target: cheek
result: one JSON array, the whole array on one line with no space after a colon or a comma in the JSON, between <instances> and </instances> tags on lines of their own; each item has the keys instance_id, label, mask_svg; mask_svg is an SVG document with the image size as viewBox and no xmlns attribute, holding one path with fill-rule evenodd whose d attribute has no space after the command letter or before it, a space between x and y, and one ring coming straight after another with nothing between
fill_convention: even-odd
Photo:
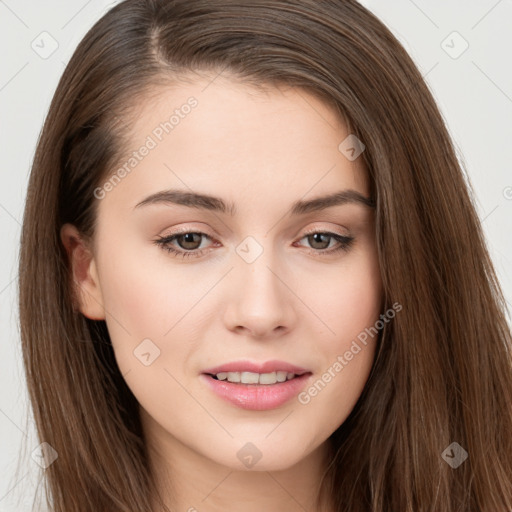
<instances>
[{"instance_id":1,"label":"cheek","mask_svg":"<svg viewBox=\"0 0 512 512\"><path fill-rule=\"evenodd\" d=\"M336 343L339 349L343 349L349 339L351 340L356 337L368 327L374 324L379 317L381 304L381 288L378 278L370 272L354 272L351 276L344 281L337 293L332 297L338 297L331 302L331 308L336 308L337 314L333 311L333 315L335 318L335 326L336 338L342 343Z\"/></svg>"},{"instance_id":2,"label":"cheek","mask_svg":"<svg viewBox=\"0 0 512 512\"><path fill-rule=\"evenodd\" d=\"M342 350L367 327L374 324L379 319L382 297L382 284L376 256L374 252L366 251L354 255L342 265L331 269L319 279L308 278L305 282L309 293L304 295L312 298L315 307L324 323L330 329L322 337L325 343L325 351Z\"/></svg>"},{"instance_id":3,"label":"cheek","mask_svg":"<svg viewBox=\"0 0 512 512\"><path fill-rule=\"evenodd\" d=\"M123 374L131 370L141 370L144 366L144 359L151 361L151 369L172 368L172 360L186 361L189 355L194 349L199 325L193 305L211 289L211 279L200 280L189 272L183 271L183 266L173 265L168 262L152 248L152 254L125 246L104 244L103 259L100 259L102 295L106 312L106 321L118 364Z\"/></svg>"},{"instance_id":4,"label":"cheek","mask_svg":"<svg viewBox=\"0 0 512 512\"><path fill-rule=\"evenodd\" d=\"M317 305L333 333L316 338L318 350L323 354L323 366L319 371L317 377L299 398L299 402L308 410L308 415L318 417L322 429L327 435L343 423L357 402L366 383L374 360L376 344L380 330L375 328L381 314L382 287L377 261L373 253L369 253L367 258L359 258L355 264L333 274L328 281L328 300L318 300Z\"/></svg>"},{"instance_id":5,"label":"cheek","mask_svg":"<svg viewBox=\"0 0 512 512\"><path fill-rule=\"evenodd\" d=\"M185 265L180 265L175 262L162 250L147 242L141 248L141 241L130 244L106 246L100 263L102 271L101 281L104 304L112 323L122 324L134 337L148 337L152 335L161 338L189 312L193 306L208 290L212 286L207 275L204 279L198 279L197 273Z\"/></svg>"},{"instance_id":6,"label":"cheek","mask_svg":"<svg viewBox=\"0 0 512 512\"><path fill-rule=\"evenodd\" d=\"M174 417L177 409L181 412L180 418L188 418L198 413L187 390L179 384L186 381L185 374L194 353L198 348L198 331L201 327L194 305L207 291L210 284L193 278L188 274L161 262L142 264L140 259L113 247L111 254L117 253L121 257L105 263L102 289L107 315L107 325L118 366L123 377L139 403L154 416L165 422Z\"/></svg>"}]
</instances>

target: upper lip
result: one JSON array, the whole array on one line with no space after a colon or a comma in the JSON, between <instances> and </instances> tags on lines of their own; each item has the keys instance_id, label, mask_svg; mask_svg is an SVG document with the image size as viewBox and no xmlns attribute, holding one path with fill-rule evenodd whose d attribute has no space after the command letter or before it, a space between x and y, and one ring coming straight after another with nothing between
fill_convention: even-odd
<instances>
[{"instance_id":1,"label":"upper lip","mask_svg":"<svg viewBox=\"0 0 512 512\"><path fill-rule=\"evenodd\" d=\"M224 372L251 372L260 374L281 371L285 371L288 373L293 373L297 375L301 375L309 372L308 370L286 362L277 360L270 360L262 363L247 361L234 361L204 370L203 373L213 375Z\"/></svg>"}]
</instances>

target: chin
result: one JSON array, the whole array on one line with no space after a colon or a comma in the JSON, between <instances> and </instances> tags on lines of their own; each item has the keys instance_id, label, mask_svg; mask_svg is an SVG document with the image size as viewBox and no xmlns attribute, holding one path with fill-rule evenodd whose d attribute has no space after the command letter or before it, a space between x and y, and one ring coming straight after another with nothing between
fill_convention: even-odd
<instances>
[{"instance_id":1,"label":"chin","mask_svg":"<svg viewBox=\"0 0 512 512\"><path fill-rule=\"evenodd\" d=\"M256 439L252 437L253 441L249 441L241 442L236 440L234 450L230 447L223 450L222 454L211 454L210 458L220 464L229 468L234 471L281 471L289 469L302 461L310 455L312 450L305 451L297 447L302 445L292 438L288 437L287 442L276 437L276 440L266 439L263 434L260 438ZM251 439L250 436L245 439Z\"/></svg>"}]
</instances>

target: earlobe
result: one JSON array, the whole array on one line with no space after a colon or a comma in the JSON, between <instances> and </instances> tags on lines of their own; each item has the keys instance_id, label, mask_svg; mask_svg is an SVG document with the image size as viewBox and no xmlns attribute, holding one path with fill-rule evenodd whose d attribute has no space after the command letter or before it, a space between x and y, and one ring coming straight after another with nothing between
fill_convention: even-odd
<instances>
[{"instance_id":1,"label":"earlobe","mask_svg":"<svg viewBox=\"0 0 512 512\"><path fill-rule=\"evenodd\" d=\"M63 225L60 231L60 237L63 245L66 250L71 271L71 283L74 299L77 303L74 305L75 309L79 310L83 315L92 320L105 320L105 315L102 294L94 256L77 229L74 225L68 223Z\"/></svg>"}]
</instances>

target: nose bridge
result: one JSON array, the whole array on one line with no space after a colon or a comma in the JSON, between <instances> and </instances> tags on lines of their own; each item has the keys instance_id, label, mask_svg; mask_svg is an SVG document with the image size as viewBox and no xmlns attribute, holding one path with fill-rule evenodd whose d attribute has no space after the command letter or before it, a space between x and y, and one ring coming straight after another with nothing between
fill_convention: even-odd
<instances>
[{"instance_id":1,"label":"nose bridge","mask_svg":"<svg viewBox=\"0 0 512 512\"><path fill-rule=\"evenodd\" d=\"M246 285L242 287L243 297L247 296L251 297L259 302L266 304L275 299L280 292L277 288L282 287L282 283L280 283L275 274L275 267L279 267L276 263L275 251L268 240L264 241L261 236L258 240L252 236L249 236L237 246L236 251L239 259L236 266L241 280Z\"/></svg>"},{"instance_id":2,"label":"nose bridge","mask_svg":"<svg viewBox=\"0 0 512 512\"><path fill-rule=\"evenodd\" d=\"M288 327L293 320L293 295L284 283L286 282L286 275L280 275L282 266L277 260L275 251L271 246L270 240L264 245L263 237L257 240L254 236L248 236L236 248L237 258L234 277L237 287L231 306L232 315L230 321L237 327L244 327L260 335L271 332L278 327Z\"/></svg>"}]
</instances>

